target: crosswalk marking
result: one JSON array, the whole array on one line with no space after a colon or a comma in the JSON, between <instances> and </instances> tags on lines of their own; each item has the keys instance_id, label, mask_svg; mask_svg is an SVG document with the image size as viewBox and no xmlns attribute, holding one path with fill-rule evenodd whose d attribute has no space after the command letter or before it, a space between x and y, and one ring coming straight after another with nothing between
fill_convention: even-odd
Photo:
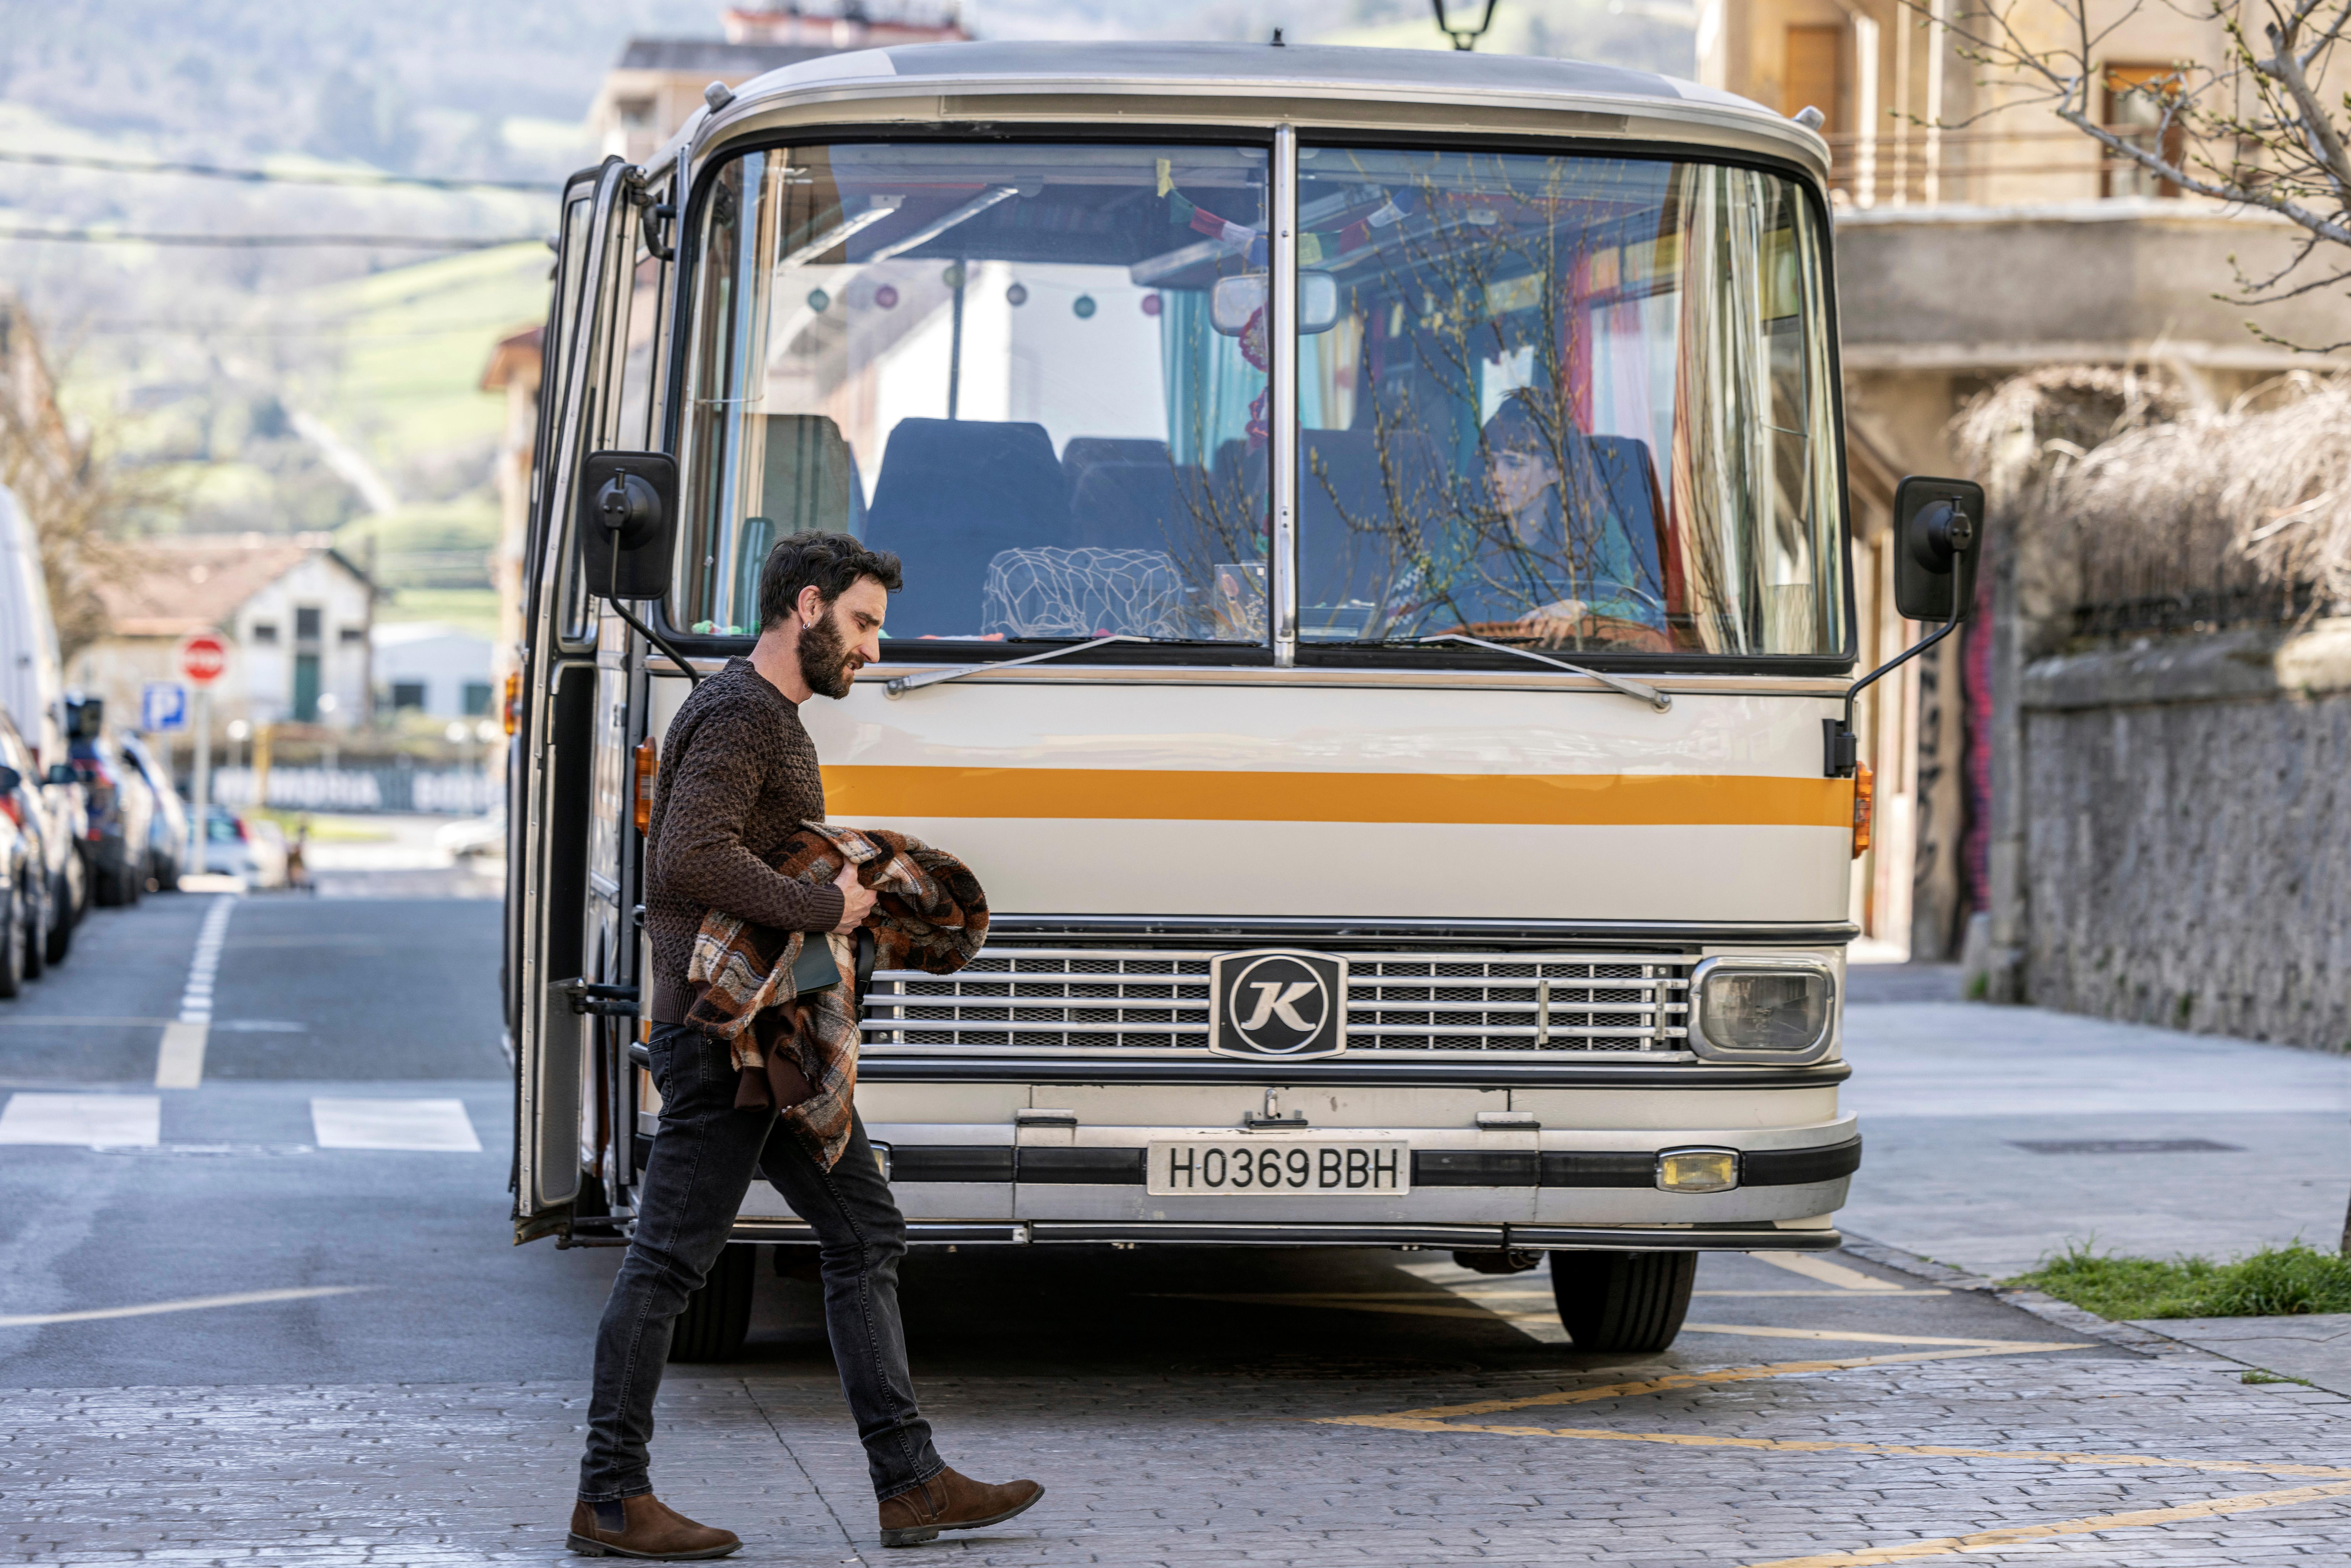
<instances>
[{"instance_id":1,"label":"crosswalk marking","mask_svg":"<svg viewBox=\"0 0 2351 1568\"><path fill-rule=\"evenodd\" d=\"M90 1147L156 1145L160 1140L161 1101L156 1095L18 1092L12 1095L0 1113L0 1144L63 1145Z\"/></svg>"},{"instance_id":2,"label":"crosswalk marking","mask_svg":"<svg viewBox=\"0 0 2351 1568\"><path fill-rule=\"evenodd\" d=\"M316 1139L319 1147L444 1152L480 1152L482 1146L461 1101L451 1099L418 1100L315 1098L311 1103Z\"/></svg>"}]
</instances>

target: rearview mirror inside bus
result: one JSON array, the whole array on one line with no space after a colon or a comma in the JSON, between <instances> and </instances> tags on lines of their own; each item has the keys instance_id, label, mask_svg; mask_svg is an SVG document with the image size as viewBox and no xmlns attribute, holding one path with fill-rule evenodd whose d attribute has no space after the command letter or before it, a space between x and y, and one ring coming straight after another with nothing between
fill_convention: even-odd
<instances>
[{"instance_id":1,"label":"rearview mirror inside bus","mask_svg":"<svg viewBox=\"0 0 2351 1568\"><path fill-rule=\"evenodd\" d=\"M1218 278L1210 295L1211 320L1217 333L1238 337L1264 307L1268 297L1268 275L1258 273ZM1327 273L1309 270L1299 275L1300 331L1311 336L1333 328L1340 317L1340 292L1336 278Z\"/></svg>"},{"instance_id":2,"label":"rearview mirror inside bus","mask_svg":"<svg viewBox=\"0 0 2351 1568\"><path fill-rule=\"evenodd\" d=\"M602 451L588 457L581 476L577 528L586 589L594 595L613 600L651 600L664 596L670 585L678 512L678 472L674 458L664 453Z\"/></svg>"},{"instance_id":3,"label":"rearview mirror inside bus","mask_svg":"<svg viewBox=\"0 0 2351 1568\"><path fill-rule=\"evenodd\" d=\"M1894 503L1896 600L1901 615L1909 620L1947 622L1963 619L1970 606L1960 601L1957 570L1962 559L1971 555L1979 540L1984 515L1984 493L1980 485L1962 479L1912 476L1901 480Z\"/></svg>"}]
</instances>

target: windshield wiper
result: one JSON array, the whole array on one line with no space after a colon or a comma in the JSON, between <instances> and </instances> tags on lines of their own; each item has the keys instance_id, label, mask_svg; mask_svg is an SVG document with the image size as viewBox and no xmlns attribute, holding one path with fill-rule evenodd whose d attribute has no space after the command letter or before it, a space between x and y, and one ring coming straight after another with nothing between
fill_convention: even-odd
<instances>
[{"instance_id":1,"label":"windshield wiper","mask_svg":"<svg viewBox=\"0 0 2351 1568\"><path fill-rule=\"evenodd\" d=\"M1561 661L1538 653L1458 633L1418 637L1416 643L1458 643L1539 662L1593 680L1621 694L1642 700L1660 713L1670 710L1673 702L1671 696L1647 685Z\"/></svg>"},{"instance_id":2,"label":"windshield wiper","mask_svg":"<svg viewBox=\"0 0 2351 1568\"><path fill-rule=\"evenodd\" d=\"M885 683L885 695L894 698L907 692L978 673L1003 669L1059 658L1116 643L1137 643L1148 644L1155 641L1151 637L1130 634L1110 634L1088 642L1010 660L983 663L941 669L892 679Z\"/></svg>"}]
</instances>

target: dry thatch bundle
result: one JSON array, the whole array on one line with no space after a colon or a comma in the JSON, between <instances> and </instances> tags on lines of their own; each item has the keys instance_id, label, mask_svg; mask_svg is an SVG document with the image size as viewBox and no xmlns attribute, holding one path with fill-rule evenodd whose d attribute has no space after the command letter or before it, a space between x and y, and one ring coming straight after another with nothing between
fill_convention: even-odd
<instances>
[{"instance_id":1,"label":"dry thatch bundle","mask_svg":"<svg viewBox=\"0 0 2351 1568\"><path fill-rule=\"evenodd\" d=\"M2272 615L2351 602L2351 379L2299 375L2264 385L2225 410L2191 401L2176 383L2116 371L2054 368L2011 380L1976 401L1955 428L1963 450L1990 484L1995 517L2011 528L2028 616L2076 609L2169 603L2196 607L2195 616Z\"/></svg>"}]
</instances>

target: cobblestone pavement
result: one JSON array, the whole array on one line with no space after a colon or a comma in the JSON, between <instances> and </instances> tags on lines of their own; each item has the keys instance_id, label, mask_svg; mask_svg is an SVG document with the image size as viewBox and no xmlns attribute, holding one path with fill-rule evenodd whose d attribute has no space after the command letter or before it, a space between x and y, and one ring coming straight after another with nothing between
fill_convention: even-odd
<instances>
[{"instance_id":1,"label":"cobblestone pavement","mask_svg":"<svg viewBox=\"0 0 2351 1568\"><path fill-rule=\"evenodd\" d=\"M1718 1324L1664 1356L1603 1362L1530 1341L1523 1354L1422 1356L1348 1354L1345 1333L1284 1336L1289 1349L1139 1372L1133 1353L1078 1347L1070 1374L972 1371L986 1354L952 1354L958 1370L921 1379L949 1462L988 1479L1033 1474L1049 1483L1047 1500L1013 1524L922 1549L959 1561L1002 1565L1516 1562L1792 1568L1919 1561L2191 1565L2351 1557L2351 1435L2339 1396L2287 1384L2245 1385L2241 1366L2198 1354L2134 1354L1983 1301L2010 1333L1916 1335L1883 1315L1898 1302L1831 1301L1802 1328ZM576 1465L584 1391L577 1382L23 1390L8 1393L0 1461L0 1561L30 1563L463 1563L569 1562L559 1530ZM663 1396L655 1475L667 1501L746 1535L746 1563L879 1562L864 1465L820 1346L778 1364L671 1377ZM1497 1332L1516 1315L1521 1285L1426 1264L1394 1281L1416 1290L1220 1296L1218 1304L1267 1332L1328 1314L1462 1314L1461 1328Z\"/></svg>"},{"instance_id":2,"label":"cobblestone pavement","mask_svg":"<svg viewBox=\"0 0 2351 1568\"><path fill-rule=\"evenodd\" d=\"M1681 1340L1655 1357L1592 1357L1565 1343L1543 1272L1479 1277L1429 1253L1006 1249L911 1258L905 1296L917 1381L950 1463L989 1479L1033 1474L1049 1495L1010 1525L918 1548L936 1559L1003 1565L1604 1563L1618 1568L1847 1568L1907 1562L2189 1565L2351 1558L2351 1432L2341 1396L2288 1383L2246 1384L2244 1364L1987 1289L1887 1248L1859 1243L1834 1259L1708 1255ZM0 1564L560 1564L580 1440L590 1336L615 1255L508 1245L505 1088L496 1081L495 946L478 904L326 898L243 902L229 923L202 1084L158 1084L158 1038L176 1008L204 904L160 899L94 920L76 963L114 956L106 986L46 987L0 1033ZM751 1339L732 1366L671 1369L653 1462L668 1501L744 1533L748 1563L879 1563L872 1498L806 1279L762 1275ZM1994 1166L1985 1147L2020 1134L1887 1108L1855 1210L1996 1229L2020 1213L2066 1225L2065 1195L2099 1188L2099 1170L2023 1151ZM2249 1132L2214 1164L2137 1166L2147 1207L2187 1218L2242 1202L2254 1157L2305 1158L2294 1140ZM1881 1074L1887 1093L1946 1110L1968 1082L1931 1077L1940 1049L1923 1038ZM144 1131L102 1150L48 1134L77 1121L128 1123ZM2277 1110L2237 1108L2269 1129L2316 1112L2299 1090ZM1901 1228L1855 1228L1917 1249Z\"/></svg>"}]
</instances>

